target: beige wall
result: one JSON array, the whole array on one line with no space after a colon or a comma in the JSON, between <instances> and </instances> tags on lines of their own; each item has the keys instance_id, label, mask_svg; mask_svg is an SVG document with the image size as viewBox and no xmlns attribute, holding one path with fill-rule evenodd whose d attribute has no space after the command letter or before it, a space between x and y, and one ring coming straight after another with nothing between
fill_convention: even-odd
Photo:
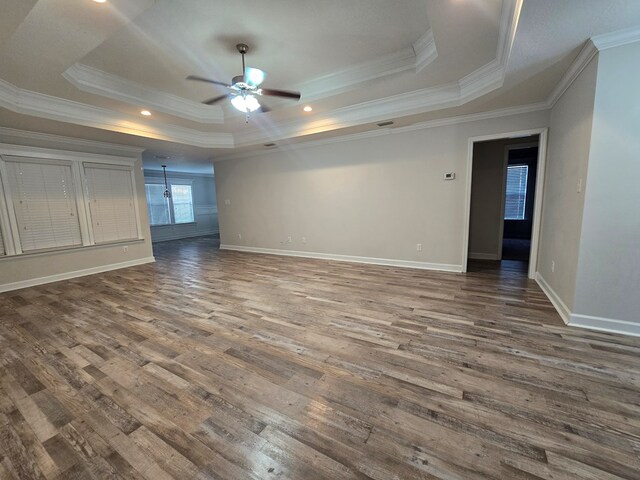
<instances>
[{"instance_id":1,"label":"beige wall","mask_svg":"<svg viewBox=\"0 0 640 480\"><path fill-rule=\"evenodd\" d=\"M215 168L222 244L282 250L408 261L436 268L461 267L465 226L465 195L468 137L544 127L548 123L547 111L532 113L398 133L310 146L282 148L254 156L216 163ZM444 172L456 172L456 180L443 181ZM422 244L422 251L415 250L418 243Z\"/></svg>"},{"instance_id":2,"label":"beige wall","mask_svg":"<svg viewBox=\"0 0 640 480\"><path fill-rule=\"evenodd\" d=\"M593 317L640 324L640 187L638 183L640 176L640 61L640 41L632 44L603 51L599 53L596 93L586 193L583 216L575 298L573 314L588 317L575 319L587 324ZM629 328L640 334L638 326Z\"/></svg>"},{"instance_id":3,"label":"beige wall","mask_svg":"<svg viewBox=\"0 0 640 480\"><path fill-rule=\"evenodd\" d=\"M598 59L594 59L581 73L556 104L551 111L544 193L538 267L539 273L569 310L573 310L584 199L584 187L580 194L577 190L578 184L581 179L584 186L588 167ZM552 261L556 265L552 271Z\"/></svg>"},{"instance_id":4,"label":"beige wall","mask_svg":"<svg viewBox=\"0 0 640 480\"><path fill-rule=\"evenodd\" d=\"M0 258L0 292L31 283L36 284L67 277L75 276L73 272L110 270L121 264L134 264L152 261L153 258L144 192L144 183L141 160L138 158L134 167L142 234L143 239L114 245L92 246L47 253L28 254L17 256ZM0 143L91 153L114 155L122 155L121 151L109 149L106 145L91 145L83 141L82 144L77 144L71 139L50 141L0 135ZM124 251L124 245L128 251Z\"/></svg>"}]
</instances>

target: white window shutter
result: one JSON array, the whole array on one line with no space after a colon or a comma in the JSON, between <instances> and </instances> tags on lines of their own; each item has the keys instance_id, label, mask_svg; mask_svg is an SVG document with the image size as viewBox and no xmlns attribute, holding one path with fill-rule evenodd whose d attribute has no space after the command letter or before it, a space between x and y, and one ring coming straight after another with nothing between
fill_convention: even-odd
<instances>
[{"instance_id":1,"label":"white window shutter","mask_svg":"<svg viewBox=\"0 0 640 480\"><path fill-rule=\"evenodd\" d=\"M91 221L95 243L105 243L125 240L138 239L138 233L133 185L132 182L131 169L125 167L121 168L91 164L85 164L84 169L87 182Z\"/></svg>"},{"instance_id":2,"label":"white window shutter","mask_svg":"<svg viewBox=\"0 0 640 480\"><path fill-rule=\"evenodd\" d=\"M0 230L0 256L4 256L6 254L2 233Z\"/></svg>"},{"instance_id":3,"label":"white window shutter","mask_svg":"<svg viewBox=\"0 0 640 480\"><path fill-rule=\"evenodd\" d=\"M67 246L74 246L82 244L71 165L53 162L49 163L45 160L25 161L15 157L6 157L6 164L10 191L18 228L21 247L24 252Z\"/></svg>"}]
</instances>

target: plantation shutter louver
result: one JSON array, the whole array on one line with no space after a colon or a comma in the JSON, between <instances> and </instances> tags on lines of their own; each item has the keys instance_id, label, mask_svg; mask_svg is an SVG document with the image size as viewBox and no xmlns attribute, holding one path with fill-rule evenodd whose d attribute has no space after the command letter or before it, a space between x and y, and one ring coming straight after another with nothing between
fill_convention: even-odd
<instances>
[{"instance_id":1,"label":"plantation shutter louver","mask_svg":"<svg viewBox=\"0 0 640 480\"><path fill-rule=\"evenodd\" d=\"M138 231L131 173L131 169L96 165L85 165L84 171L87 182L91 220L95 244L116 241L138 239Z\"/></svg>"},{"instance_id":2,"label":"plantation shutter louver","mask_svg":"<svg viewBox=\"0 0 640 480\"><path fill-rule=\"evenodd\" d=\"M525 220L525 212L527 191L528 169L528 165L510 165L507 169L506 199L505 204L505 220Z\"/></svg>"},{"instance_id":3,"label":"plantation shutter louver","mask_svg":"<svg viewBox=\"0 0 640 480\"><path fill-rule=\"evenodd\" d=\"M82 245L71 165L36 160L28 161L5 157L9 186L18 228L21 247L23 252L60 247Z\"/></svg>"}]
</instances>

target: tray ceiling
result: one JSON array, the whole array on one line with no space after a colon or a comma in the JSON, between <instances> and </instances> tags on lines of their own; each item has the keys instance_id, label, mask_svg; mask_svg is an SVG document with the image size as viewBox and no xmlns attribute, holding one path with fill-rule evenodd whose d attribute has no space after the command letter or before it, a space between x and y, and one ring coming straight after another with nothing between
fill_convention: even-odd
<instances>
[{"instance_id":1,"label":"tray ceiling","mask_svg":"<svg viewBox=\"0 0 640 480\"><path fill-rule=\"evenodd\" d=\"M375 122L391 119L415 122L457 109L462 112L544 102L590 36L640 24L640 2L616 0L403 0L402 5L386 0L272 0L246 0L239 5L217 0L107 0L105 4L87 0L4 0L0 28L0 125L29 124L28 117L86 127L82 133L95 129L135 136L138 145L157 148L160 140L220 152L255 146L274 140L291 140L320 133L341 135L350 130L376 129ZM184 81L187 75L194 74L226 81L241 73L240 58L234 47L240 41L250 45L246 63L267 71L266 87L301 90L301 102L265 99L272 112L252 115L249 123L226 102L210 107L198 102L225 92L220 87ZM142 108L152 111L150 119L139 115ZM301 111L306 103L314 106L311 114Z\"/></svg>"}]
</instances>

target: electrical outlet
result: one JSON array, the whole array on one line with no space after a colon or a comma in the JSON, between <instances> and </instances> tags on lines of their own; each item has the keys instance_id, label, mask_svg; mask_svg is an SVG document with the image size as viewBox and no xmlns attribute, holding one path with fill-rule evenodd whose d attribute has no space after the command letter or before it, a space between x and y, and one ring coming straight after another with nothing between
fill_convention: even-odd
<instances>
[{"instance_id":1,"label":"electrical outlet","mask_svg":"<svg viewBox=\"0 0 640 480\"><path fill-rule=\"evenodd\" d=\"M124 245L126 246L123 246L123 253L127 253L128 251L128 246Z\"/></svg>"},{"instance_id":2,"label":"electrical outlet","mask_svg":"<svg viewBox=\"0 0 640 480\"><path fill-rule=\"evenodd\" d=\"M307 243L307 241L306 237L303 236L301 239L302 243L305 244Z\"/></svg>"},{"instance_id":3,"label":"electrical outlet","mask_svg":"<svg viewBox=\"0 0 640 480\"><path fill-rule=\"evenodd\" d=\"M287 243L292 243L292 237L290 234L287 238Z\"/></svg>"},{"instance_id":4,"label":"electrical outlet","mask_svg":"<svg viewBox=\"0 0 640 480\"><path fill-rule=\"evenodd\" d=\"M421 252L422 250L422 245L423 244L419 243L417 244L416 245L416 251Z\"/></svg>"},{"instance_id":5,"label":"electrical outlet","mask_svg":"<svg viewBox=\"0 0 640 480\"><path fill-rule=\"evenodd\" d=\"M554 272L555 272L555 261L552 260L551 265L551 271Z\"/></svg>"},{"instance_id":6,"label":"electrical outlet","mask_svg":"<svg viewBox=\"0 0 640 480\"><path fill-rule=\"evenodd\" d=\"M225 199L224 202L225 205L230 205L231 203L232 202L228 199Z\"/></svg>"},{"instance_id":7,"label":"electrical outlet","mask_svg":"<svg viewBox=\"0 0 640 480\"><path fill-rule=\"evenodd\" d=\"M241 233L238 233L237 235L239 240L243 239L242 238L242 237Z\"/></svg>"}]
</instances>

